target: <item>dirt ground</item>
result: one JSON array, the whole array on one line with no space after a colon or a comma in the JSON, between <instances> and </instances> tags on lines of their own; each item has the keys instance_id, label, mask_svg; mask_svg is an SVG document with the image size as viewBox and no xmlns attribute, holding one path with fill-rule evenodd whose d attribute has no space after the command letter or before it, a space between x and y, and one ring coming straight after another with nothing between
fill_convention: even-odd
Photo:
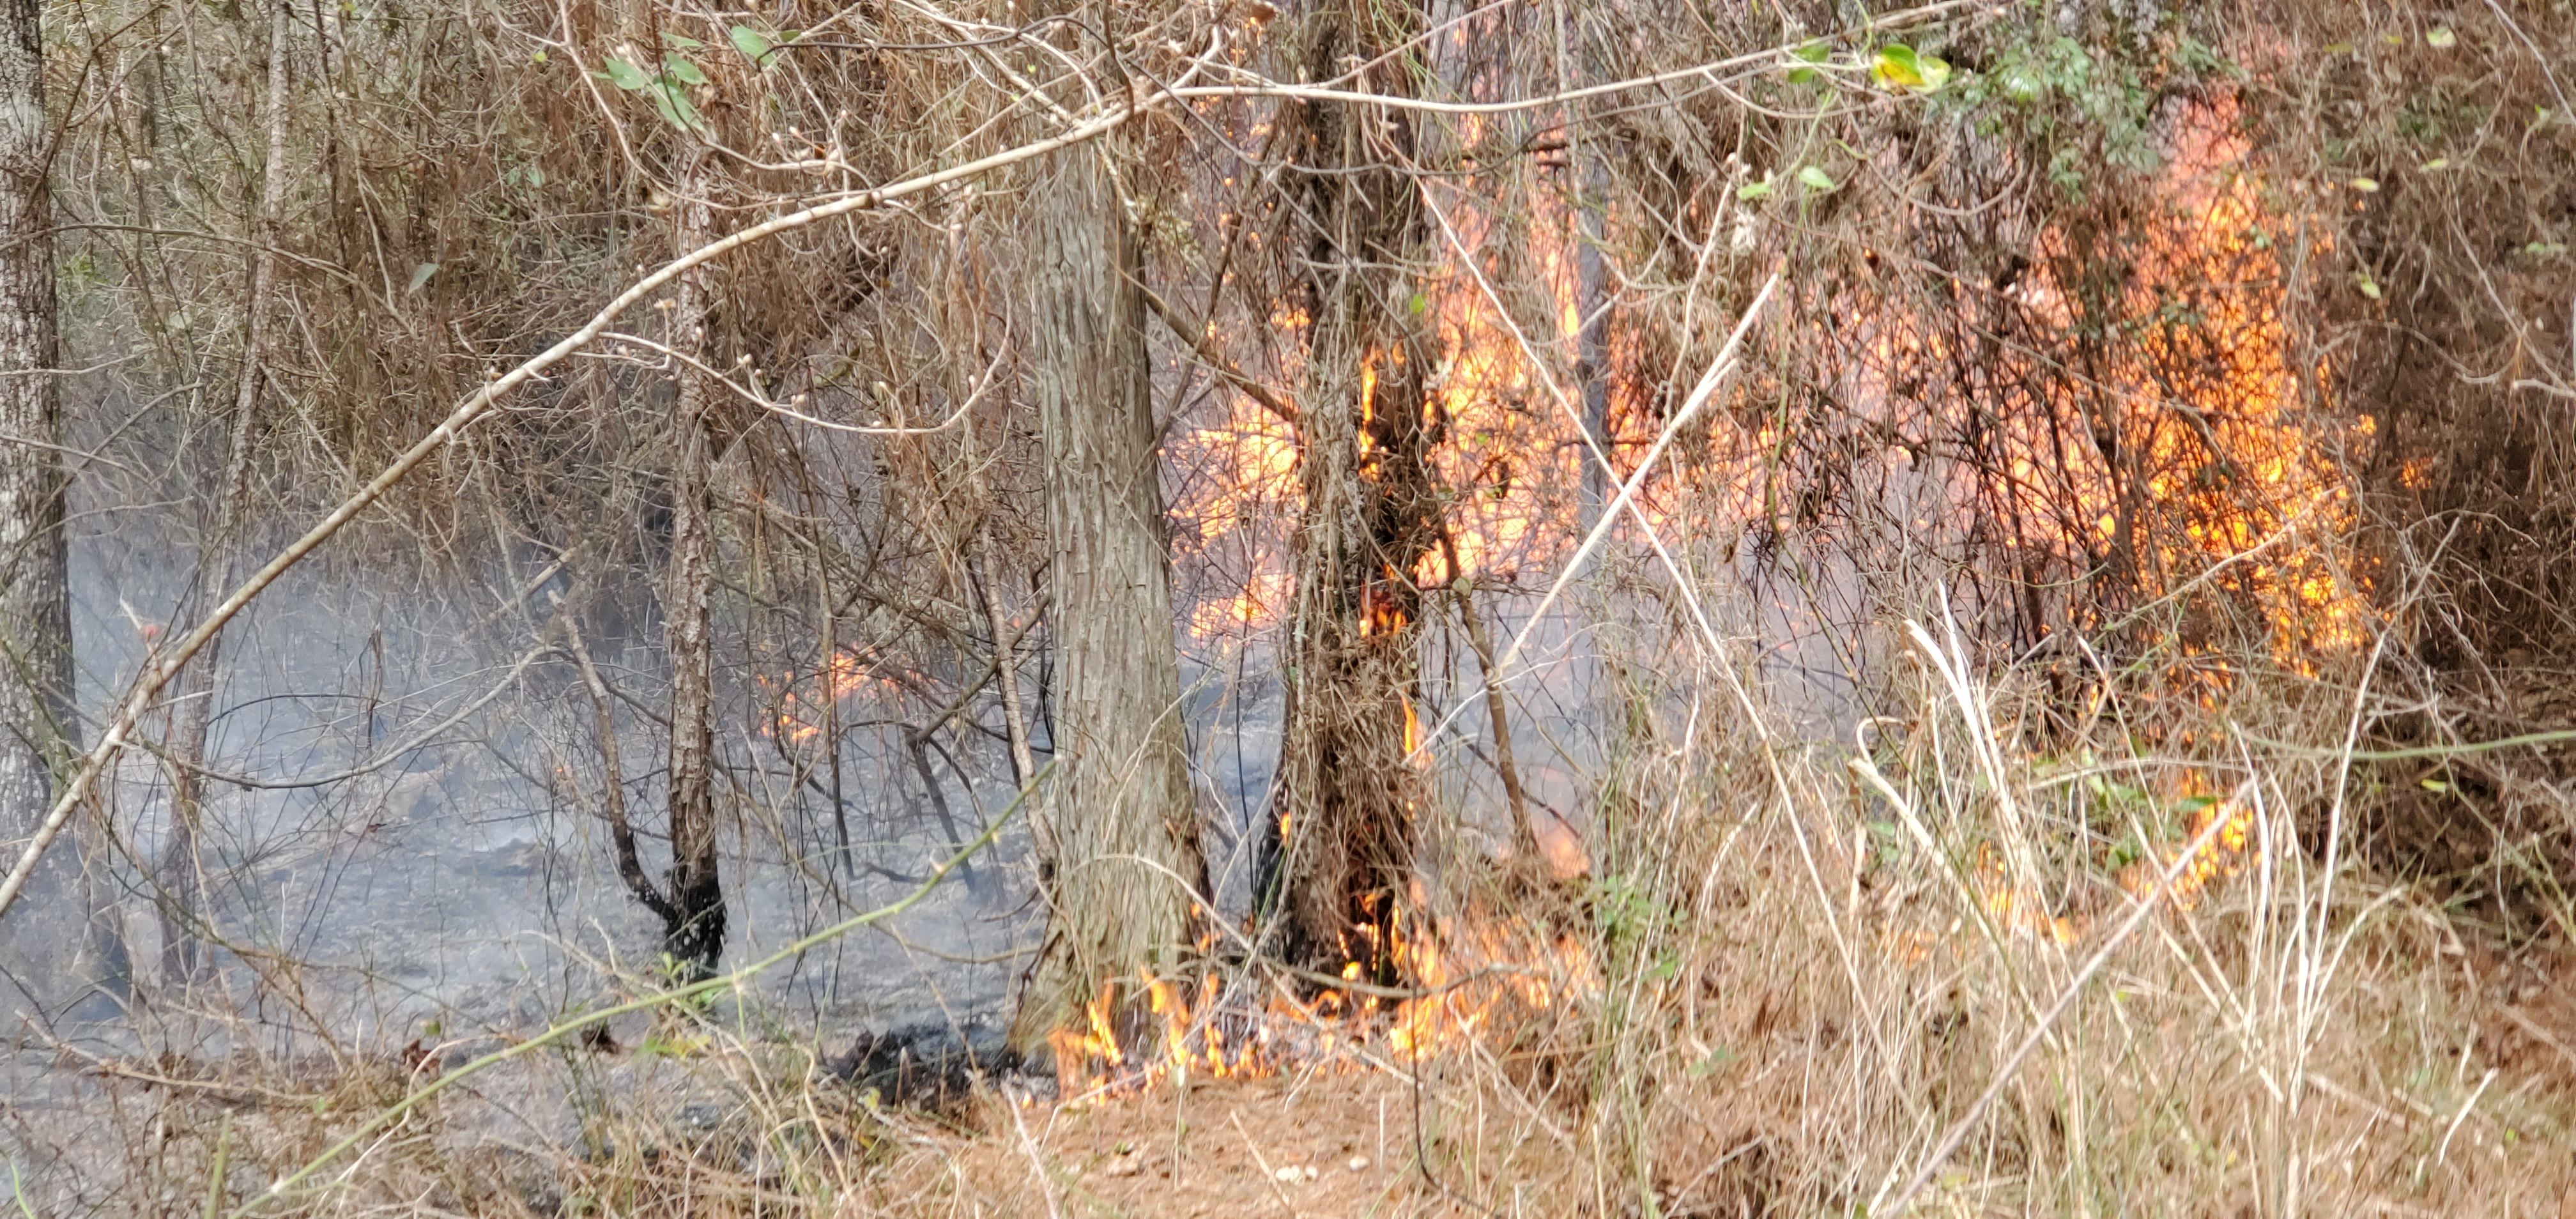
<instances>
[{"instance_id":1,"label":"dirt ground","mask_svg":"<svg viewBox=\"0 0 2576 1219\"><path fill-rule=\"evenodd\" d=\"M1054 1106L1029 1105L987 1114L987 1133L953 1161L955 1214L978 1216L1301 1217L1305 1219L1570 1213L1532 1193L1556 1174L1532 1171L1554 1143L1535 1123L1471 1122L1478 1107L1471 1098L1427 1095L1418 1139L1413 1081L1375 1072L1196 1081L1186 1088L1159 1087L1138 1095ZM1473 1181L1527 1181L1496 1195Z\"/></svg>"}]
</instances>

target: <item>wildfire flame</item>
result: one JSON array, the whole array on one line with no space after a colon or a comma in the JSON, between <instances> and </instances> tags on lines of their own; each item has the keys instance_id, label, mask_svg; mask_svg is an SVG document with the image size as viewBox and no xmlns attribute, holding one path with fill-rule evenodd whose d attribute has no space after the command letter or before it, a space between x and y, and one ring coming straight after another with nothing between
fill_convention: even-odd
<instances>
[{"instance_id":1,"label":"wildfire flame","mask_svg":"<svg viewBox=\"0 0 2576 1219\"><path fill-rule=\"evenodd\" d=\"M1202 1073L1213 1078L1265 1077L1287 1070L1362 1070L1386 1054L1426 1058L1486 1034L1502 1023L1539 1017L1597 989L1600 979L1589 947L1571 935L1546 933L1518 919L1464 919L1433 935L1407 936L1401 917L1361 931L1373 943L1341 965L1339 986L1319 981L1312 989L1282 980L1257 1004L1230 996L1213 972L1193 983L1152 976L1140 977L1158 1046L1122 1043L1113 1025L1119 988L1113 984L1085 1006L1080 1024L1049 1034L1064 1096L1079 1098L1125 1094ZM1366 983L1371 971L1361 958L1381 955L1414 984L1398 994Z\"/></svg>"},{"instance_id":2,"label":"wildfire flame","mask_svg":"<svg viewBox=\"0 0 2576 1219\"><path fill-rule=\"evenodd\" d=\"M2058 552L2079 572L2127 529L2119 488L2142 489L2166 525L2135 538L2144 601L2204 588L2259 611L2275 661L2302 674L2367 638L2369 588L2347 541L2356 520L2340 454L2376 433L2372 419L2324 429L2306 407L2330 398L2331 368L2300 365L2285 309L2286 266L2272 243L2298 221L2277 211L2252 173L2232 102L2221 99L2181 114L2171 130L2166 188L2173 217L2138 246L2110 313L2136 321L2089 377L2135 456L2115 459L2091 445L2065 445L2069 408L2007 392L1997 407L1998 477L2022 487L2053 483L2072 501L2062 514L2030 513L2032 532L2000 543ZM1444 439L1430 453L1454 552L1434 547L1407 576L1424 587L1558 557L1585 456L1549 385L1570 386L1581 316L1575 223L1564 201L1536 191L1537 220L1512 230L1468 199L1442 208L1457 240L1414 302L1440 351L1422 403L1383 403L1376 363L1363 366L1363 410L1418 409ZM1399 999L1354 986L1301 999L1277 994L1249 1012L1223 998L1216 983L1140 979L1160 1020L1160 1068L1238 1075L1348 1058L1339 1049L1427 1053L1483 1030L1504 1013L1545 1011L1598 976L1584 945L1505 920L1473 922L1354 954L1341 975L1354 984L1390 959L1421 988ZM1220 420L1177 441L1182 462L1214 473L1179 498L1175 516L1195 526L1201 560L1223 557L1224 580L1189 613L1194 637L1260 629L1276 621L1289 589L1287 549L1256 526L1292 519L1299 505L1298 442L1290 426L1239 394ZM2119 878L2133 889L2182 861L2168 900L2185 911L2243 867L2253 813L2232 799L2200 806L2186 841L2220 827L2188 860L2157 846ZM1867 357L1835 391L1896 434L1908 423L1899 370L1959 354L1894 318L1857 323ZM1692 477L1749 522L1761 517L1787 435L1779 423L1718 417L1712 428L1737 427L1728 447L1697 462ZM2071 261L2064 231L2037 235L2041 266L2010 287L2040 342L1993 358L2031 361L2090 322L2044 265ZM1990 850L1971 877L1982 911L2005 932L2068 945L2090 928L2014 885ZM1096 1090L1133 1086L1143 1064L1111 1034L1106 993L1081 1027L1058 1033L1058 1060L1070 1086ZM1504 279L1490 245L1547 295L1539 333L1513 324L1483 284ZM2222 667L2187 670L2188 696L2213 700L2232 680ZM1614 384L1614 418L1641 417L1633 386ZM1979 491L1956 484L1933 494L1962 509ZM1274 329L1302 330L1303 316L1273 316ZM1916 529L1937 532L1939 510L1928 506ZM1407 704L1406 743L1420 732ZM1890 465L1915 460L1890 445Z\"/></svg>"},{"instance_id":3,"label":"wildfire flame","mask_svg":"<svg viewBox=\"0 0 2576 1219\"><path fill-rule=\"evenodd\" d=\"M1446 439L1427 454L1434 482L1444 492L1446 533L1456 555L1431 547L1407 573L1385 573L1428 589L1477 572L1501 572L1554 558L1566 541L1548 522L1571 519L1570 489L1579 485L1582 454L1573 422L1557 407L1547 381L1570 386L1579 316L1576 228L1562 199L1534 190L1528 218L1508 232L1473 199L1454 198L1441 208L1456 232L1458 248L1444 242L1411 307L1436 340L1437 362L1424 379L1425 400L1401 405L1383 401L1380 363L1402 361L1402 351L1378 352L1361 364L1363 421L1389 409L1419 410L1425 426ZM1188 611L1189 630L1196 639L1257 630L1276 622L1287 586L1287 548L1259 535L1266 522L1275 534L1301 507L1298 439L1291 428L1247 395L1235 394L1220 420L1179 434L1171 448L1176 466L1191 472L1174 504L1175 533L1201 564L1215 567L1211 585ZM1507 258L1525 260L1527 276L1545 288L1546 307L1516 331L1479 284L1503 279ZM1273 332L1294 338L1310 324L1302 310L1282 309L1268 319ZM1291 357L1279 373L1292 380L1299 370ZM1554 368L1539 368L1526 341ZM1371 441L1364 426L1358 438L1364 454Z\"/></svg>"},{"instance_id":4,"label":"wildfire flame","mask_svg":"<svg viewBox=\"0 0 2576 1219\"><path fill-rule=\"evenodd\" d=\"M881 673L882 659L861 651L844 650L833 656L808 679L796 674L780 680L758 675L754 680L771 695L772 720L761 727L762 734L779 736L801 745L822 735L827 706L843 703L863 692L872 690L899 697L904 689L898 681Z\"/></svg>"}]
</instances>

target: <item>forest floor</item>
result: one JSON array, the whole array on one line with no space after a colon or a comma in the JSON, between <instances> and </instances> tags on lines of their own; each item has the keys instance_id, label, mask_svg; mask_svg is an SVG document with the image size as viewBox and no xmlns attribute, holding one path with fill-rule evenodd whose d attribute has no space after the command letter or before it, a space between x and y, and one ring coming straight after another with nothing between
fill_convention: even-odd
<instances>
[{"instance_id":1,"label":"forest floor","mask_svg":"<svg viewBox=\"0 0 2576 1219\"><path fill-rule=\"evenodd\" d=\"M1192 1219L1223 1216L1422 1216L1572 1213L1561 1191L1572 1184L1559 1144L1530 1123L1494 1122L1464 1142L1476 1151L1461 1164L1442 1166L1462 1179L1443 1182L1417 1151L1416 1105L1430 1106L1429 1125L1443 1126L1469 1115L1457 1097L1419 1094L1412 1080L1371 1071L1215 1080L1063 1105L988 1106L979 1135L963 1141L936 1171L949 1179L948 1213L996 1216L1123 1215ZM1444 1150L1462 1146L1453 1130L1437 1140Z\"/></svg>"},{"instance_id":2,"label":"forest floor","mask_svg":"<svg viewBox=\"0 0 2576 1219\"><path fill-rule=\"evenodd\" d=\"M874 1202L889 1212L978 1216L1293 1217L1645 1215L1644 1192L1618 1164L1591 1163L1603 1142L1572 1126L1591 1108L1513 1084L1489 1062L1473 1068L1451 1060L1414 1075L1360 1068L1156 1085L1140 1092L1057 1104L990 1100L905 1169L885 1176ZM1839 1116L1778 1103L1780 1076L1817 1073L1814 1038L1782 1021L1742 1046L1741 1060L1714 1077L1661 1080L1649 1141L1654 1212L1669 1217L1806 1213L1795 1201L1835 1169L1796 1162L1799 1148L1817 1145L1813 1122ZM2576 1105L2576 956L2546 948L2511 954L2471 947L2444 954L2466 997L2460 1062L2492 1067L2487 1106L2565 1112ZM2352 1110L2353 1123L2391 1145L2423 1143L2435 1160L2478 1161L2476 1213L2576 1219L2576 1147L2538 1145L2487 1119L2473 1099L2465 1108L2409 1103L2423 1082L2383 1078L2327 1084L2315 1108ZM2389 1181L2342 1194L2371 1214L2460 1214L2460 1193ZM1978 1202L1956 1187L1926 1214L2024 1213L2004 1194ZM2164 1198L2156 1212L2264 1214L2249 1188L2238 1210ZM1954 1187L1981 1173L1946 1173Z\"/></svg>"}]
</instances>

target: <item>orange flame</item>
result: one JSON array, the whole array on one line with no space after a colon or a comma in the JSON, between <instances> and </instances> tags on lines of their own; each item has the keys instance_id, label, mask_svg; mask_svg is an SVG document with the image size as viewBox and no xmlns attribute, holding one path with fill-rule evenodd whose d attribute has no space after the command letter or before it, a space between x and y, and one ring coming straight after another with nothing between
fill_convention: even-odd
<instances>
[{"instance_id":1,"label":"orange flame","mask_svg":"<svg viewBox=\"0 0 2576 1219\"><path fill-rule=\"evenodd\" d=\"M1151 1056L1120 1044L1112 1028L1113 987L1085 1006L1082 1027L1060 1029L1049 1035L1064 1093L1076 1099L1132 1092L1201 1072L1216 1078L1268 1076L1286 1070L1361 1070L1381 1053L1428 1057L1478 1037L1501 1023L1553 1011L1570 997L1591 994L1600 984L1590 949L1572 936L1546 934L1517 919L1461 922L1439 935L1405 935L1400 916L1386 926L1357 929L1370 946L1343 963L1340 986L1321 985L1306 998L1284 983L1257 1008L1226 1001L1219 978L1205 975L1195 987L1159 977L1140 977L1161 1044ZM1413 986L1400 994L1387 994L1365 982L1372 971L1359 957L1378 957L1382 954Z\"/></svg>"},{"instance_id":2,"label":"orange flame","mask_svg":"<svg viewBox=\"0 0 2576 1219\"><path fill-rule=\"evenodd\" d=\"M842 703L868 689L899 696L903 691L901 683L879 673L883 661L862 651L846 650L833 656L811 676L811 690L798 675L782 680L756 674L755 682L774 696L771 721L760 728L764 736L779 735L800 745L821 736L827 707Z\"/></svg>"}]
</instances>

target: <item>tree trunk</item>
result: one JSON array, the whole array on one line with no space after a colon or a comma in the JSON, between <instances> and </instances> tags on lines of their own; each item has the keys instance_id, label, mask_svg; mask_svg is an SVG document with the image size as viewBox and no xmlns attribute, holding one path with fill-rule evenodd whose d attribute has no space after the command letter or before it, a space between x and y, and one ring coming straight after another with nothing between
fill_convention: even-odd
<instances>
[{"instance_id":1,"label":"tree trunk","mask_svg":"<svg viewBox=\"0 0 2576 1219\"><path fill-rule=\"evenodd\" d=\"M1610 365L1607 330L1606 197L1608 185L1608 166L1580 112L1580 103L1569 103L1566 115L1567 148L1577 222L1577 334L1576 380L1581 392L1582 422L1590 450L1577 455L1582 473L1578 503L1580 528L1587 533L1597 521L1609 493L1610 473L1593 454L1609 455L1611 446L1608 400ZM1587 82L1595 77L1588 53L1577 55L1582 42L1580 31L1571 28L1567 7L1560 1L1555 10L1559 91L1571 94L1576 85L1575 66L1581 61Z\"/></svg>"},{"instance_id":2,"label":"tree trunk","mask_svg":"<svg viewBox=\"0 0 2576 1219\"><path fill-rule=\"evenodd\" d=\"M1118 144L1059 152L1031 190L1031 325L1054 604L1052 628L1061 674L1054 737L1060 774L1035 830L1051 927L1013 1033L1023 1046L1080 1018L1085 1003L1098 1000L1122 1044L1132 1048L1146 1032L1145 980L1175 967L1188 947L1203 871L1179 700L1177 656L1145 332L1141 253L1106 163Z\"/></svg>"},{"instance_id":3,"label":"tree trunk","mask_svg":"<svg viewBox=\"0 0 2576 1219\"><path fill-rule=\"evenodd\" d=\"M277 269L276 247L287 184L287 5L281 0L272 4L267 73L267 154L245 301L246 329L238 372L230 451L212 526L202 540L198 602L210 603L230 592L233 558L240 546L263 376L271 297ZM186 985L205 967L204 950L193 921L203 917L201 861L198 854L209 724L223 636L217 633L181 673L171 750L178 763L172 774L172 817L156 871L159 882L163 985Z\"/></svg>"},{"instance_id":4,"label":"tree trunk","mask_svg":"<svg viewBox=\"0 0 2576 1219\"><path fill-rule=\"evenodd\" d=\"M714 549L706 377L688 364L676 364L677 397L672 474L672 539L663 594L665 641L672 672L668 782L668 825L674 858L665 888L671 910L666 914L665 950L693 979L711 976L719 966L726 934L727 914L719 878L712 770L712 635L709 606ZM693 143L683 155L677 235L681 250L693 249L713 238L703 153ZM704 269L682 275L676 295L670 347L703 360L710 302Z\"/></svg>"},{"instance_id":5,"label":"tree trunk","mask_svg":"<svg viewBox=\"0 0 2576 1219\"><path fill-rule=\"evenodd\" d=\"M53 801L55 770L72 755L71 692L74 672L69 623L67 547L63 530L68 473L62 460L57 364L55 264L48 189L49 126L42 88L41 8L37 0L9 0L0 48L0 835L11 853L41 825ZM49 982L79 977L65 944L104 949L86 968L113 967L111 982L121 983L121 945L97 942L94 918L89 935L72 932L63 919L20 919L9 926L8 972L41 1004L63 997ZM35 876L43 907L65 911L65 889L81 882L73 867L54 861ZM17 993L0 992L0 1011L24 1003Z\"/></svg>"},{"instance_id":6,"label":"tree trunk","mask_svg":"<svg viewBox=\"0 0 2576 1219\"><path fill-rule=\"evenodd\" d=\"M1000 569L995 559L990 522L979 524L968 569L975 583L995 646L999 700L1005 716L1005 731L1015 784L1025 789L1035 775L1035 763L1020 697L1016 634L1012 632L992 574Z\"/></svg>"},{"instance_id":7,"label":"tree trunk","mask_svg":"<svg viewBox=\"0 0 2576 1219\"><path fill-rule=\"evenodd\" d=\"M1413 302L1425 228L1417 185L1401 167L1412 155L1410 125L1401 113L1310 103L1296 113L1304 242L1298 275L1311 321L1301 445L1304 506L1294 546L1295 585L1279 795L1260 897L1285 955L1318 966L1356 958L1384 981L1396 973L1390 934L1411 867L1416 648L1421 598L1415 564L1436 543L1439 515L1426 460L1431 442L1424 377L1437 359ZM1326 6L1311 16L1303 51L1307 79L1326 79L1408 40L1420 21L1407 7ZM1364 87L1388 95L1410 92L1412 63L1396 56L1372 67Z\"/></svg>"}]
</instances>

